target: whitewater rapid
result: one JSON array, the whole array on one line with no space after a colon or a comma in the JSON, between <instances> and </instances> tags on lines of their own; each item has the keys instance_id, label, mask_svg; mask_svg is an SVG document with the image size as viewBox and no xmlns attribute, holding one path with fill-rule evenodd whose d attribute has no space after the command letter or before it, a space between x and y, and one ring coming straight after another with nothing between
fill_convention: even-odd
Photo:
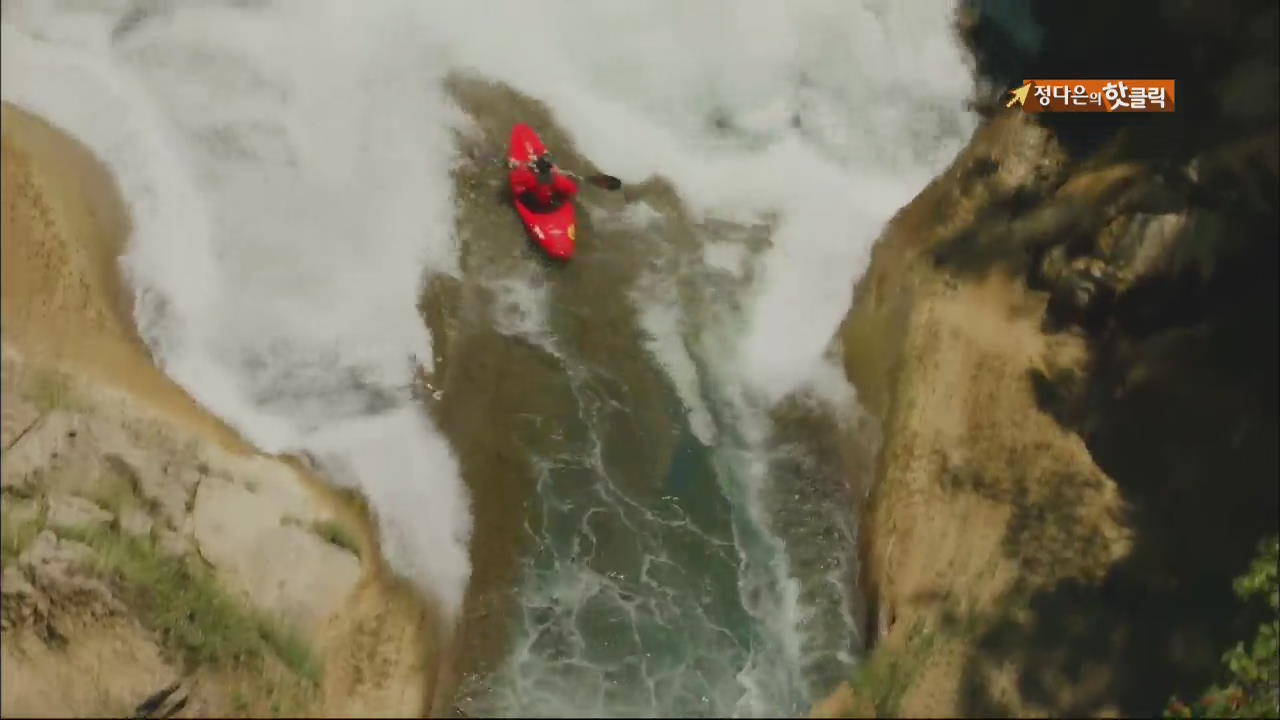
<instances>
[{"instance_id":1,"label":"whitewater rapid","mask_svg":"<svg viewBox=\"0 0 1280 720\"><path fill-rule=\"evenodd\" d=\"M635 292L654 356L670 374L695 437L712 446L728 431L715 414L756 418L732 429L743 447L766 442L761 413L790 392L809 387L843 409L855 404L851 389L824 355L883 223L949 162L977 122L963 107L972 85L968 60L950 31L951 3L831 0L578 3L297 0L164 2L12 0L3 4L3 97L52 121L85 142L114 172L133 217L133 232L122 265L135 294L135 320L158 365L203 404L268 452L307 451L338 482L362 489L375 509L388 561L453 614L460 608L468 577L469 503L452 450L409 393L415 361L431 369L436 353L415 305L427 273L458 274L453 167L458 161L453 132L471 125L443 87L450 71L476 72L546 103L581 153L628 184L663 176L693 215L751 224L777 218L767 249L759 257L708 244L701 262L752 279L741 324L712 331L700 353L677 337L688 310L662 303L661 277ZM782 640L781 656L798 663L805 610L797 591L757 611ZM752 498L771 489L765 467L745 455L735 472ZM769 584L790 588L789 565L775 562ZM719 412L696 389L709 381L718 386ZM537 297L519 301L536 315ZM770 710L737 705L743 715ZM762 507L753 522L770 525Z\"/></svg>"}]
</instances>

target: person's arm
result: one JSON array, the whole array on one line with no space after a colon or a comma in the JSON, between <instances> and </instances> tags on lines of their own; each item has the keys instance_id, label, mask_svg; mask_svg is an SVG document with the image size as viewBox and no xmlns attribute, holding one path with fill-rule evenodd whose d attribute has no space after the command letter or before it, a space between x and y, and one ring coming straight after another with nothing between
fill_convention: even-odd
<instances>
[{"instance_id":1,"label":"person's arm","mask_svg":"<svg viewBox=\"0 0 1280 720\"><path fill-rule=\"evenodd\" d=\"M571 179L561 173L557 172L553 178L553 185L556 191L567 199L573 198L576 194L578 190L577 184Z\"/></svg>"}]
</instances>

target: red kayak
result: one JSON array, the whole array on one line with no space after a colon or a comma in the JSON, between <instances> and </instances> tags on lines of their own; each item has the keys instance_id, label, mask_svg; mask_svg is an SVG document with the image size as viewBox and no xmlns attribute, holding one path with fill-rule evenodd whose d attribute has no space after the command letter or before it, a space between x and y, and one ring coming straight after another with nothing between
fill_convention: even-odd
<instances>
[{"instance_id":1,"label":"red kayak","mask_svg":"<svg viewBox=\"0 0 1280 720\"><path fill-rule=\"evenodd\" d=\"M531 237L549 256L562 260L571 259L575 248L575 210L572 202L564 202L550 211L538 212L527 206L515 193L513 184L512 191L515 208ZM519 166L524 166L546 152L545 146L533 129L524 124L516 124L512 131L507 160ZM514 179L509 174L509 183Z\"/></svg>"}]
</instances>

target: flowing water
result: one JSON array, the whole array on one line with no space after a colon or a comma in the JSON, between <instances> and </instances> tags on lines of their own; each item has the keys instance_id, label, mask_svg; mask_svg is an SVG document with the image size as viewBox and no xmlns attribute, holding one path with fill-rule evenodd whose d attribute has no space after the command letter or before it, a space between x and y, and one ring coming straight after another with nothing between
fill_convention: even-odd
<instances>
[{"instance_id":1,"label":"flowing water","mask_svg":"<svg viewBox=\"0 0 1280 720\"><path fill-rule=\"evenodd\" d=\"M463 609L473 532L494 531L471 510L495 499L469 496L487 456L511 457L496 486L527 491L529 503L516 508L512 611L493 620L504 642L459 687L458 704L472 715L587 716L796 715L851 672L861 649L851 469L837 447L859 411L851 390L825 353L882 224L947 163L975 124L962 105L971 84L946 3L845 2L454 3L386 1L94 2L63 0L3 4L3 95L77 135L114 170L135 222L123 266L136 295L136 322L160 367L265 450L310 453L337 482L361 488L375 509L389 562L456 616ZM566 269L539 262L496 193L502 179L491 163L514 120L532 121L566 164L591 165L623 177L625 197L583 188L580 256ZM447 353L415 307L430 276L453 278L464 290ZM415 361L448 380L434 416L409 392Z\"/></svg>"}]
</instances>

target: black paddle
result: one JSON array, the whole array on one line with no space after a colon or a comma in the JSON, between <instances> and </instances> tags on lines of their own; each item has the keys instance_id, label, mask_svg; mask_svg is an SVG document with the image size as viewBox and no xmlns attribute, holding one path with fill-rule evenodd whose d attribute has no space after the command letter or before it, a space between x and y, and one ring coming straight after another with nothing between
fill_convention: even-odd
<instances>
[{"instance_id":1,"label":"black paddle","mask_svg":"<svg viewBox=\"0 0 1280 720\"><path fill-rule=\"evenodd\" d=\"M621 181L616 177L605 174L595 174L584 177L568 171L561 170L562 173L570 177L587 182L595 186L606 190L613 191L619 190L622 185Z\"/></svg>"},{"instance_id":2,"label":"black paddle","mask_svg":"<svg viewBox=\"0 0 1280 720\"><path fill-rule=\"evenodd\" d=\"M586 182L592 185L605 190L614 191L621 189L622 183L620 179L614 176L600 173L584 176L556 167L562 174L580 181ZM503 167L508 167L506 161L501 159L493 158L493 162Z\"/></svg>"}]
</instances>

